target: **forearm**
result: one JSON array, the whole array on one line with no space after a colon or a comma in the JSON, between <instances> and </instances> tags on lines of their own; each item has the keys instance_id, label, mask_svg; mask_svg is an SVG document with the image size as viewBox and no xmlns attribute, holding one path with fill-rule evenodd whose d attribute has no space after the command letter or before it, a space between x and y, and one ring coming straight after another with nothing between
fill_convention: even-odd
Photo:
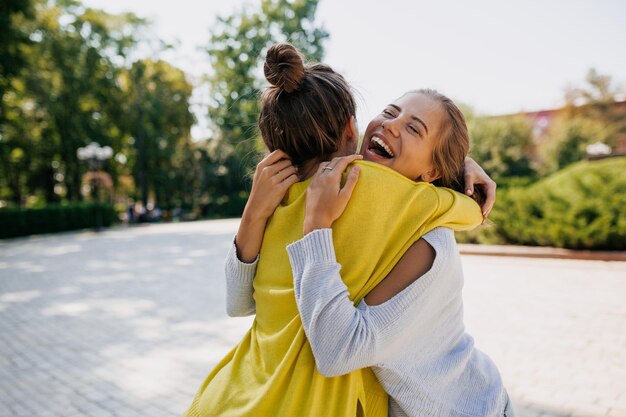
<instances>
[{"instance_id":1,"label":"forearm","mask_svg":"<svg viewBox=\"0 0 626 417\"><path fill-rule=\"evenodd\" d=\"M379 347L386 337L384 329L385 321L372 316L367 308L355 307L339 274L340 265L336 262L332 240L332 232L329 228L312 232L299 241L287 247L293 271L295 296L305 332L311 345L318 369L325 376L341 375L376 363Z\"/></svg>"},{"instance_id":2,"label":"forearm","mask_svg":"<svg viewBox=\"0 0 626 417\"><path fill-rule=\"evenodd\" d=\"M262 243L266 225L268 218L257 216L247 206L244 210L235 241L238 257L242 262L249 263L254 261L259 254Z\"/></svg>"},{"instance_id":3,"label":"forearm","mask_svg":"<svg viewBox=\"0 0 626 417\"><path fill-rule=\"evenodd\" d=\"M232 244L225 262L226 292L226 306L227 314L232 317L241 317L251 315L255 313L255 302L253 296L254 291L253 286L253 281L256 271L258 257L254 259L252 263L245 263L240 261L237 256L235 244Z\"/></svg>"},{"instance_id":4,"label":"forearm","mask_svg":"<svg viewBox=\"0 0 626 417\"><path fill-rule=\"evenodd\" d=\"M299 179L296 173L296 167L292 165L288 155L280 150L275 150L258 163L253 178L252 188L243 213L236 239L237 255L244 262L252 262L259 254L267 221L280 203L290 186L296 183Z\"/></svg>"}]
</instances>

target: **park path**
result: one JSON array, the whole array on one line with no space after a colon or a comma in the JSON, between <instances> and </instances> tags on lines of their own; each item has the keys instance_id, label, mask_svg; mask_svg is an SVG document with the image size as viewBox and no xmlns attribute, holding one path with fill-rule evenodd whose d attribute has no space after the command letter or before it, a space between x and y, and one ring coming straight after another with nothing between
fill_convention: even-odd
<instances>
[{"instance_id":1,"label":"park path","mask_svg":"<svg viewBox=\"0 0 626 417\"><path fill-rule=\"evenodd\" d=\"M0 241L0 417L180 416L211 367L237 342L250 325L251 319L230 319L224 313L223 261L239 220L221 220L110 229L99 233L77 232ZM499 366L519 417L559 416L626 417L626 262L583 261L474 256L462 256L466 275L465 292L466 324L478 347L490 355Z\"/></svg>"}]
</instances>

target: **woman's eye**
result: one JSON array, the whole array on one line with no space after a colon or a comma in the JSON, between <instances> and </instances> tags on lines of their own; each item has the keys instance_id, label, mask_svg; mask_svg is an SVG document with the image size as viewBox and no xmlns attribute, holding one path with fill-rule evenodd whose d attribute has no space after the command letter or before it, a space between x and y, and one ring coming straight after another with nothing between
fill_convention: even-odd
<instances>
[{"instance_id":1,"label":"woman's eye","mask_svg":"<svg viewBox=\"0 0 626 417\"><path fill-rule=\"evenodd\" d=\"M392 113L388 110L383 110L382 113L384 116L390 117L394 117Z\"/></svg>"},{"instance_id":2,"label":"woman's eye","mask_svg":"<svg viewBox=\"0 0 626 417\"><path fill-rule=\"evenodd\" d=\"M414 125L409 125L408 128L410 131L421 136L421 134L418 129L413 126Z\"/></svg>"}]
</instances>

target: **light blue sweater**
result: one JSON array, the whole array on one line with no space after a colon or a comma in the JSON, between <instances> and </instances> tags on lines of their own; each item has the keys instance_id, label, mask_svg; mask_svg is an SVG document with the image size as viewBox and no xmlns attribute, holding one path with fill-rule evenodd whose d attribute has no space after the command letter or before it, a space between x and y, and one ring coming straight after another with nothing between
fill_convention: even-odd
<instances>
[{"instance_id":1,"label":"light blue sweater","mask_svg":"<svg viewBox=\"0 0 626 417\"><path fill-rule=\"evenodd\" d=\"M341 267L335 259L331 228L316 231L287 247L292 266L296 300L305 332L312 348L319 371L326 376L340 375L364 367L372 367L381 384L390 396L390 416L448 416L453 417L482 416L503 416L506 396L499 373L491 360L481 352L474 348L473 339L464 331L462 297L463 275L459 253L452 230L436 229L425 235L424 239L434 248L436 255L432 269L390 300L378 306L368 306L363 300L356 308L348 297L348 293L339 273ZM232 315L248 315L254 313L252 282L256 264L244 264L238 261L233 246L226 263L228 312Z\"/></svg>"}]
</instances>

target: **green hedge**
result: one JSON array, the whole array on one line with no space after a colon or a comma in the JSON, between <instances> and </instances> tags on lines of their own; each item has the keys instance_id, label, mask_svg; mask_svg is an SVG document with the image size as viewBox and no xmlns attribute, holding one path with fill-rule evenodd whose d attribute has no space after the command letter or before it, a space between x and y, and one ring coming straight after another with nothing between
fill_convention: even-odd
<instances>
[{"instance_id":1,"label":"green hedge","mask_svg":"<svg viewBox=\"0 0 626 417\"><path fill-rule=\"evenodd\" d=\"M49 233L86 228L96 228L99 215L101 227L107 227L118 221L118 217L112 205L108 204L84 203L75 203L63 205L49 205L45 207L25 209L19 208L0 208L0 238L8 238L43 233Z\"/></svg>"},{"instance_id":2,"label":"green hedge","mask_svg":"<svg viewBox=\"0 0 626 417\"><path fill-rule=\"evenodd\" d=\"M550 246L577 249L626 250L626 157L617 157L594 161L583 161L570 166L528 187L516 187L499 192L498 199L490 217L494 225L466 235L458 234L459 241L468 241L481 243L502 243L541 246Z\"/></svg>"}]
</instances>

